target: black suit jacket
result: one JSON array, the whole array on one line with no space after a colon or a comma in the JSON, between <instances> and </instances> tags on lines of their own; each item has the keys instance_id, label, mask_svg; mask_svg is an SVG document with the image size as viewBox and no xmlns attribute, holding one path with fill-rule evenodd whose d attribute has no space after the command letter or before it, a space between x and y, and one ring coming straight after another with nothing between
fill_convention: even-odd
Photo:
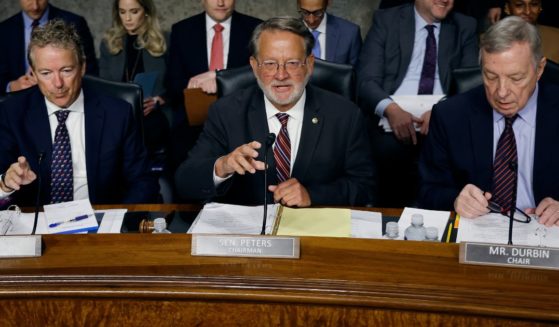
<instances>
[{"instance_id":1,"label":"black suit jacket","mask_svg":"<svg viewBox=\"0 0 559 327\"><path fill-rule=\"evenodd\" d=\"M441 210L453 210L453 204L460 191L466 184L471 183L484 190L490 190L492 186L493 170L493 126L492 109L486 98L483 85L453 97L434 106L431 117L429 132L419 163L421 180L420 207ZM536 205L545 197L559 198L559 97L559 86L540 83L537 104L535 147L533 162L533 189Z\"/></svg>"},{"instance_id":2,"label":"black suit jacket","mask_svg":"<svg viewBox=\"0 0 559 327\"><path fill-rule=\"evenodd\" d=\"M410 63L414 45L415 27L414 4L408 4L402 6L376 11L374 15L373 24L365 40L357 66L358 92L358 99L361 107L369 111L373 111L379 102L393 94L402 83ZM478 51L475 20L461 14L451 12L441 23L438 47L438 61L439 75L444 93L448 92L452 70L461 67L477 66Z\"/></svg>"},{"instance_id":3,"label":"black suit jacket","mask_svg":"<svg viewBox=\"0 0 559 327\"><path fill-rule=\"evenodd\" d=\"M22 12L19 12L13 16L0 23L0 34L2 37L3 49L0 53L0 94L5 94L6 88L9 82L18 78L26 73L25 68L25 59L27 55L27 49L25 49L25 42ZM86 20L82 17L67 11L62 10L49 4L49 20L57 18L74 25L82 41L86 58L86 73L94 75L98 75L98 67L92 35L87 24Z\"/></svg>"},{"instance_id":4,"label":"black suit jacket","mask_svg":"<svg viewBox=\"0 0 559 327\"><path fill-rule=\"evenodd\" d=\"M293 168L292 174L308 191L313 205L363 205L372 203L372 192L374 181L374 169L363 119L360 111L355 105L338 95L308 85L304 116L298 152ZM220 201L231 203L254 205L263 203L264 174L261 170L253 174L235 175L218 187L214 187L213 178L214 163L220 157L229 153L241 145L256 140L263 144L269 132L264 102L264 95L258 87L254 86L218 100L211 108L203 131L188 158L178 169L176 175L176 184L180 195L189 198L208 200L221 197ZM269 171L269 184L277 184L272 149L268 151ZM257 160L263 161L263 149ZM271 203L271 193L267 192Z\"/></svg>"},{"instance_id":5,"label":"black suit jacket","mask_svg":"<svg viewBox=\"0 0 559 327\"><path fill-rule=\"evenodd\" d=\"M131 106L122 100L101 95L84 88L85 142L87 177L90 202L95 204L112 203L151 203L157 201L158 185L154 177L150 174L142 139L134 119ZM37 86L11 94L9 98L0 104L0 171L5 172L11 164L17 161L18 156L25 156L30 164L32 170L42 176L42 203L50 203L50 170L52 159L52 138L45 100ZM37 179L12 195L16 203L22 205L34 205L37 189ZM38 165L38 157L41 152L45 153L40 171Z\"/></svg>"},{"instance_id":6,"label":"black suit jacket","mask_svg":"<svg viewBox=\"0 0 559 327\"><path fill-rule=\"evenodd\" d=\"M176 101L182 99L182 91L187 85L190 78L209 70L209 65L207 57L207 44L205 12L204 12L178 22L172 26L171 39L169 53L169 64L167 74L167 89ZM227 68L234 68L248 65L250 55L248 46L253 31L258 24L262 22L261 20L253 17L241 14L237 12L233 12L232 16L229 49L227 61Z\"/></svg>"}]
</instances>

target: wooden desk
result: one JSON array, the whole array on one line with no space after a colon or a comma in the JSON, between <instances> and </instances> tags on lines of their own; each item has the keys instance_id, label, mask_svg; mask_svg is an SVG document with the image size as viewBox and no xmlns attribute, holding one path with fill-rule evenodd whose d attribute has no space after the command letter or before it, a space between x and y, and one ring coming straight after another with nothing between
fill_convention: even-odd
<instances>
[{"instance_id":1,"label":"wooden desk","mask_svg":"<svg viewBox=\"0 0 559 327\"><path fill-rule=\"evenodd\" d=\"M558 297L559 291L559 272L551 271L458 265L458 246L454 244L354 239L305 237L301 239L301 256L300 260L196 257L190 256L191 236L183 234L139 234L99 235L44 235L44 255L39 258L0 260L0 326L85 325L97 326L112 325L150 326L169 325L195 326L254 325L294 326L427 325L459 326L463 325L496 326L550 325L559 323Z\"/></svg>"}]
</instances>

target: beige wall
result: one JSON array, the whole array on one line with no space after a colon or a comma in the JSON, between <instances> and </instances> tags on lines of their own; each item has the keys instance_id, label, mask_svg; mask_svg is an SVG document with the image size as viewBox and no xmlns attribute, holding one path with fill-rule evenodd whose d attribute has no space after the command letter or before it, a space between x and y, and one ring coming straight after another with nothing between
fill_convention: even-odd
<instances>
[{"instance_id":1,"label":"beige wall","mask_svg":"<svg viewBox=\"0 0 559 327\"><path fill-rule=\"evenodd\" d=\"M112 0L51 0L50 3L63 9L71 11L85 17L93 34L97 50L104 31L110 25ZM379 0L331 0L329 11L333 14L343 17L361 26L363 38L370 27L373 12L378 6ZM296 0L237 0L236 11L264 19L281 15L296 15ZM154 0L158 9L163 29L169 32L172 24L182 19L201 12L200 0ZM0 21L5 19L20 11L19 0L1 0L0 5Z\"/></svg>"}]
</instances>

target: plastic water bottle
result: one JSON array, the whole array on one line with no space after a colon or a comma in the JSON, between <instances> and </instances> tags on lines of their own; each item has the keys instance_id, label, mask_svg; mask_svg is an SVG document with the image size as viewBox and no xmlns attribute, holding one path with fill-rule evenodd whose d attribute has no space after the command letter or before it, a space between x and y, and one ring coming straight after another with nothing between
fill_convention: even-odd
<instances>
[{"instance_id":1,"label":"plastic water bottle","mask_svg":"<svg viewBox=\"0 0 559 327\"><path fill-rule=\"evenodd\" d=\"M426 230L424 226L423 225L423 216L420 214L413 214L411 220L411 225L405 229L405 240L424 241L426 238Z\"/></svg>"},{"instance_id":2,"label":"plastic water bottle","mask_svg":"<svg viewBox=\"0 0 559 327\"><path fill-rule=\"evenodd\" d=\"M399 235L399 227L397 223L398 222L388 222L386 225L386 231L385 238L390 239L397 239Z\"/></svg>"},{"instance_id":3,"label":"plastic water bottle","mask_svg":"<svg viewBox=\"0 0 559 327\"><path fill-rule=\"evenodd\" d=\"M154 221L154 229L153 233L172 233L168 230L167 229L167 224L165 218L156 218Z\"/></svg>"},{"instance_id":4,"label":"plastic water bottle","mask_svg":"<svg viewBox=\"0 0 559 327\"><path fill-rule=\"evenodd\" d=\"M439 241L438 234L438 229L435 227L426 227L426 240L428 241L437 242Z\"/></svg>"}]
</instances>

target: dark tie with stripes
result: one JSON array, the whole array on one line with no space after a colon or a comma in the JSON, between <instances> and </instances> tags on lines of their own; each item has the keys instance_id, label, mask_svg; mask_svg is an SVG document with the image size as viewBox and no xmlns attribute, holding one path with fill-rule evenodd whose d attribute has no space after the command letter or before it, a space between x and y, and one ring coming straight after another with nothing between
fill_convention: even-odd
<instances>
[{"instance_id":1,"label":"dark tie with stripes","mask_svg":"<svg viewBox=\"0 0 559 327\"><path fill-rule=\"evenodd\" d=\"M291 147L289 135L287 128L288 118L289 120L289 115L284 113L277 113L276 116L282 125L277 137L275 146L274 151L274 156L276 164L276 171L279 184L280 183L290 178L290 173Z\"/></svg>"},{"instance_id":2,"label":"dark tie with stripes","mask_svg":"<svg viewBox=\"0 0 559 327\"><path fill-rule=\"evenodd\" d=\"M517 151L515 138L512 126L518 116L516 115L512 117L505 117L505 128L498 141L494 163L493 188L493 196L492 200L498 203L505 211L509 211L511 199L517 184L517 174L516 169L512 166L517 163Z\"/></svg>"}]
</instances>

